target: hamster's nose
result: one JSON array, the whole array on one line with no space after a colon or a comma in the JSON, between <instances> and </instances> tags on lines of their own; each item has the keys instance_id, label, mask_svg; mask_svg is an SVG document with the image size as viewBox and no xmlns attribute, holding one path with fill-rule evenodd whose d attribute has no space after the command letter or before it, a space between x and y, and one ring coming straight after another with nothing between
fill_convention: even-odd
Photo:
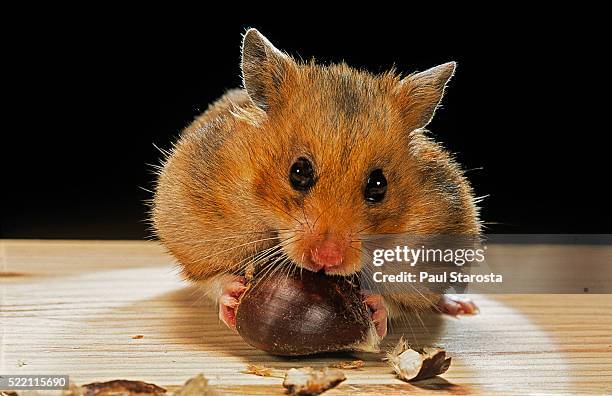
<instances>
[{"instance_id":1,"label":"hamster's nose","mask_svg":"<svg viewBox=\"0 0 612 396\"><path fill-rule=\"evenodd\" d=\"M343 252L338 244L330 240L325 240L315 244L311 249L311 261L319 267L325 269L341 265L343 261Z\"/></svg>"}]
</instances>

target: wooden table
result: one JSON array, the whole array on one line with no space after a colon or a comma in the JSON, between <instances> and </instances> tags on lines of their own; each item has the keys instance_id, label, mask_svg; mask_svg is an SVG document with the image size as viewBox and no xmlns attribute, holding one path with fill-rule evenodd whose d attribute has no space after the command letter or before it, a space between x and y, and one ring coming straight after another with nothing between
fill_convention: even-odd
<instances>
[{"instance_id":1,"label":"wooden table","mask_svg":"<svg viewBox=\"0 0 612 396\"><path fill-rule=\"evenodd\" d=\"M181 281L170 258L156 242L0 241L0 374L68 374L78 384L121 378L143 380L171 388L202 372L217 389L226 394L283 394L280 378L267 378L241 373L249 362L283 369L305 365L322 366L342 360L361 358L367 363L362 369L346 371L347 381L325 394L514 394L612 394L612 295L504 295L474 296L481 308L481 315L456 319L434 315L409 328L394 328L395 333L386 339L386 345L392 345L402 333L411 341L425 345L437 344L445 347L454 359L449 371L443 376L411 385L396 379L379 355L365 354L328 356L304 359L282 359L253 349L219 323L215 309L204 302L198 292Z\"/></svg>"}]
</instances>

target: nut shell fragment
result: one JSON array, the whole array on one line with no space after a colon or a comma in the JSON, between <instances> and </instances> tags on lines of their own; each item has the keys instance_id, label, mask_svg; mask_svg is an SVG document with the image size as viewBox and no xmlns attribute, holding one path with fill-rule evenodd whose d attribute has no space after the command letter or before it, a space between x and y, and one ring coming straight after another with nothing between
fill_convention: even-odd
<instances>
[{"instance_id":1,"label":"nut shell fragment","mask_svg":"<svg viewBox=\"0 0 612 396\"><path fill-rule=\"evenodd\" d=\"M304 396L317 395L336 386L347 378L343 372L337 369L329 368L317 369L310 367L303 367L301 368L292 368L286 373L283 385L290 394Z\"/></svg>"},{"instance_id":2,"label":"nut shell fragment","mask_svg":"<svg viewBox=\"0 0 612 396\"><path fill-rule=\"evenodd\" d=\"M420 349L413 349L408 346L405 340L402 337L399 342L393 350L387 354L386 359L392 367L399 378L408 381L413 381L420 380L436 376L445 373L448 369L451 362L451 358L446 356L446 350L439 348L427 347Z\"/></svg>"}]
</instances>

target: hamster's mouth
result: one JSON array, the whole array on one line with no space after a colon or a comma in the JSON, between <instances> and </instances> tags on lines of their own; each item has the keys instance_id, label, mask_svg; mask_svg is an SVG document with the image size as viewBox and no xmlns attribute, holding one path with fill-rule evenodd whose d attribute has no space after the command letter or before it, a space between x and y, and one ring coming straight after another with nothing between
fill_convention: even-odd
<instances>
[{"instance_id":1,"label":"hamster's mouth","mask_svg":"<svg viewBox=\"0 0 612 396\"><path fill-rule=\"evenodd\" d=\"M286 251L285 253L290 261L298 267L302 268L315 273L321 273L326 275L337 276L350 276L355 274L359 272L360 268L358 265L348 265L344 262L341 262L335 265L322 265L313 261L309 259L305 259L300 261L291 259L291 257Z\"/></svg>"},{"instance_id":2,"label":"hamster's mouth","mask_svg":"<svg viewBox=\"0 0 612 396\"><path fill-rule=\"evenodd\" d=\"M302 230L290 233L274 230L275 244L279 247L278 252L273 256L285 256L276 258L277 263L286 260L290 261L292 265L316 273L320 272L327 275L340 276L350 276L360 272L362 266L361 245L357 244L346 235L334 233L330 234L322 231L308 230Z\"/></svg>"}]
</instances>

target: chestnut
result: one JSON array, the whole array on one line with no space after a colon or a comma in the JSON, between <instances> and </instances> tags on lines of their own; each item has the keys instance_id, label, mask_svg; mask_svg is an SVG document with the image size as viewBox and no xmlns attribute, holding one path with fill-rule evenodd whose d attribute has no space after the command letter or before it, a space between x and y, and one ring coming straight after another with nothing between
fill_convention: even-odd
<instances>
[{"instance_id":1,"label":"chestnut","mask_svg":"<svg viewBox=\"0 0 612 396\"><path fill-rule=\"evenodd\" d=\"M247 289L241 297L236 312L237 331L247 343L254 347L276 355L294 356L337 351L379 351L380 340L377 334L368 308L364 303L358 286L344 277L327 275L304 270L291 273L278 273L255 278L247 285Z\"/></svg>"}]
</instances>

